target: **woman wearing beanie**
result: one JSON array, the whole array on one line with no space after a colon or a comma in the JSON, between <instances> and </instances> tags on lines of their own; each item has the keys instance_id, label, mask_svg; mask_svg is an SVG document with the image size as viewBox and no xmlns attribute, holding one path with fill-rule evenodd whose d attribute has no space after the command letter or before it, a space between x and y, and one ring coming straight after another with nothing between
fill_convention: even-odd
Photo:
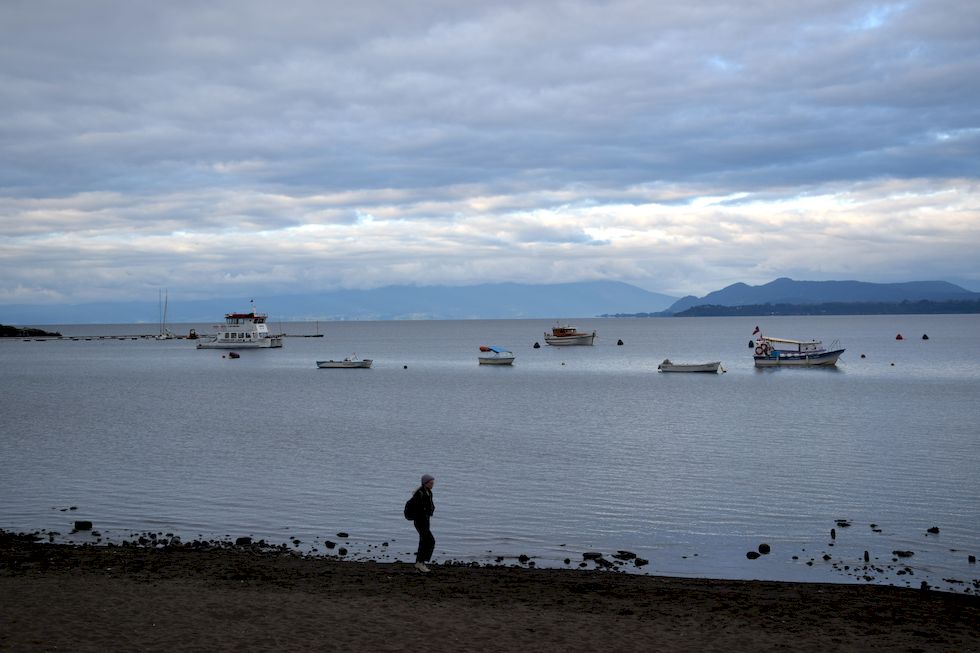
<instances>
[{"instance_id":1,"label":"woman wearing beanie","mask_svg":"<svg viewBox=\"0 0 980 653\"><path fill-rule=\"evenodd\" d=\"M435 510L433 500L432 490L435 479L432 475L426 474L421 477L421 485L415 492L413 496L414 508L414 525L419 534L419 541L416 559L415 568L422 573L427 573L431 570L424 564L431 559L435 544L435 540L430 529L430 518Z\"/></svg>"}]
</instances>

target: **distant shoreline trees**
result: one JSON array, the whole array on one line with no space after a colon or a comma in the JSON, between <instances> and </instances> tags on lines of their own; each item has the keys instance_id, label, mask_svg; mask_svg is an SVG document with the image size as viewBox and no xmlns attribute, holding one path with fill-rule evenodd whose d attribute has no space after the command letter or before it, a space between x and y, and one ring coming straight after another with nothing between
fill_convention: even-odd
<instances>
[{"instance_id":1,"label":"distant shoreline trees","mask_svg":"<svg viewBox=\"0 0 980 653\"><path fill-rule=\"evenodd\" d=\"M48 332L41 329L33 328L25 328L0 324L0 337L61 337L62 334L58 332Z\"/></svg>"}]
</instances>

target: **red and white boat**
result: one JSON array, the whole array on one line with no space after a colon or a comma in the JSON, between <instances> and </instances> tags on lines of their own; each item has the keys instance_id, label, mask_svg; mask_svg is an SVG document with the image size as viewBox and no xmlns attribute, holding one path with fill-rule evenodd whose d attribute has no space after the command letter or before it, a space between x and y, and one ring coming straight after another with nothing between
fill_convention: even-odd
<instances>
[{"instance_id":1,"label":"red and white boat","mask_svg":"<svg viewBox=\"0 0 980 653\"><path fill-rule=\"evenodd\" d=\"M593 330L591 333L578 331L575 326L567 325L556 325L550 334L545 333L544 337L546 344L554 346L585 345L592 346L597 335Z\"/></svg>"}]
</instances>

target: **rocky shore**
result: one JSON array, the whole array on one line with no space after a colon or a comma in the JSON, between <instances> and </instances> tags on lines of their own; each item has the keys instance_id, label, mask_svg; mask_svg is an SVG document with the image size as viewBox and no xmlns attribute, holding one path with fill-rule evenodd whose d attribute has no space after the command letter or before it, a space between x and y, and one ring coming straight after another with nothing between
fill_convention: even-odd
<instances>
[{"instance_id":1,"label":"rocky shore","mask_svg":"<svg viewBox=\"0 0 980 653\"><path fill-rule=\"evenodd\" d=\"M895 587L667 578L598 571L435 565L432 574L420 575L405 563L351 562L256 546L247 542L225 546L83 546L38 542L35 535L0 534L0 650L356 650L389 651L635 650L958 651L980 650L980 596Z\"/></svg>"}]
</instances>

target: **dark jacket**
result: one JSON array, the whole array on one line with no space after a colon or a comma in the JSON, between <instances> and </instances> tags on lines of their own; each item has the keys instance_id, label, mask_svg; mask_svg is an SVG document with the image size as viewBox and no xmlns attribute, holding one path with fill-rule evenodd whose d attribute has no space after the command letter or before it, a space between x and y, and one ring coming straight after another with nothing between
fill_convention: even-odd
<instances>
[{"instance_id":1,"label":"dark jacket","mask_svg":"<svg viewBox=\"0 0 980 653\"><path fill-rule=\"evenodd\" d=\"M427 524L435 509L434 505L432 492L424 487L419 487L413 495L413 500L416 508L414 521L417 523L421 522Z\"/></svg>"}]
</instances>

